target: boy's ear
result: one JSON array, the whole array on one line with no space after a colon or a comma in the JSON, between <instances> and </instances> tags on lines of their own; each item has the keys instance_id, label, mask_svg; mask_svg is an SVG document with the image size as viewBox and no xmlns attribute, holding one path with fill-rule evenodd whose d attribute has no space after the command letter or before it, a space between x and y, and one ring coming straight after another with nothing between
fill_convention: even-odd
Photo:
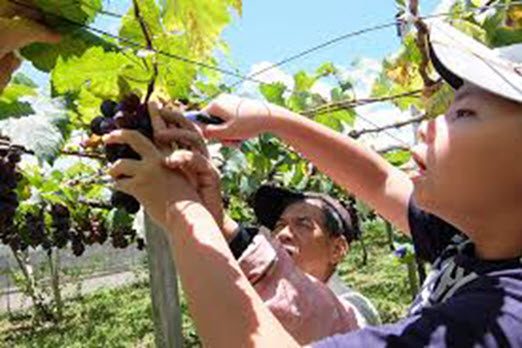
<instances>
[{"instance_id":1,"label":"boy's ear","mask_svg":"<svg viewBox=\"0 0 522 348\"><path fill-rule=\"evenodd\" d=\"M346 255L348 253L349 247L348 243L344 237L339 236L334 238L331 245L330 260L330 261L332 265L336 265L340 263Z\"/></svg>"}]
</instances>

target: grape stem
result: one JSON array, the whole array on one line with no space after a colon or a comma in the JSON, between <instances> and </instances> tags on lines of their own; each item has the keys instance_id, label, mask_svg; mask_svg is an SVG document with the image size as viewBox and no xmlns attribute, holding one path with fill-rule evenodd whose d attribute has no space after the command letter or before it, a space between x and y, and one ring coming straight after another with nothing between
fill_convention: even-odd
<instances>
[{"instance_id":1,"label":"grape stem","mask_svg":"<svg viewBox=\"0 0 522 348\"><path fill-rule=\"evenodd\" d=\"M155 51L153 43L149 29L146 22L141 14L140 8L137 0L133 0L134 10L135 17L139 23L141 28L147 45L147 49L152 52L156 52ZM156 80L159 73L157 61L155 55L152 58L152 64L153 74L150 81L148 85L145 101L147 104L154 90ZM146 58L143 59L147 66Z\"/></svg>"}]
</instances>

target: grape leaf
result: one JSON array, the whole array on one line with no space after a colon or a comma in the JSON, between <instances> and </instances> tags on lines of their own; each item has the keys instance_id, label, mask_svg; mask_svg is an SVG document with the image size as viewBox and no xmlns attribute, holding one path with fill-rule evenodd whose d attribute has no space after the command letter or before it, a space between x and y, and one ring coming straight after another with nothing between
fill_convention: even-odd
<instances>
[{"instance_id":1,"label":"grape leaf","mask_svg":"<svg viewBox=\"0 0 522 348\"><path fill-rule=\"evenodd\" d=\"M52 161L58 155L63 143L63 137L60 130L55 126L50 118L39 115L33 115L15 119L8 119L0 122L1 133L10 137L13 143L21 145L35 152L36 157L45 161Z\"/></svg>"},{"instance_id":2,"label":"grape leaf","mask_svg":"<svg viewBox=\"0 0 522 348\"><path fill-rule=\"evenodd\" d=\"M216 1L217 0L201 0L197 1L189 0L163 0L163 22L167 31L171 32L186 33L188 38L188 43L191 50L198 54L208 54L210 50L214 47L220 36L224 28L231 20L230 7L235 8L240 14L242 4L241 0Z\"/></svg>"},{"instance_id":3,"label":"grape leaf","mask_svg":"<svg viewBox=\"0 0 522 348\"><path fill-rule=\"evenodd\" d=\"M118 89L118 79L127 64L129 64L129 59L121 53L111 52L106 52L100 47L94 47L87 50L84 55L66 60L59 58L56 66L52 73L52 81L54 89L61 94L71 92L79 92L83 87L87 87L93 93L102 96L113 96Z\"/></svg>"},{"instance_id":4,"label":"grape leaf","mask_svg":"<svg viewBox=\"0 0 522 348\"><path fill-rule=\"evenodd\" d=\"M71 30L71 28L77 29L79 25L91 23L94 19L96 15L102 8L102 0L90 0L86 1L78 0L33 0L35 5L41 10L45 18L45 22L52 27L59 30Z\"/></svg>"},{"instance_id":5,"label":"grape leaf","mask_svg":"<svg viewBox=\"0 0 522 348\"><path fill-rule=\"evenodd\" d=\"M260 93L265 97L267 101L281 106L285 106L285 101L283 95L286 89L285 83L280 82L265 84L261 84L259 87Z\"/></svg>"},{"instance_id":6,"label":"grape leaf","mask_svg":"<svg viewBox=\"0 0 522 348\"><path fill-rule=\"evenodd\" d=\"M106 50L115 50L116 47L93 34L85 30L79 30L64 36L58 44L35 43L24 48L21 51L22 56L32 62L35 67L40 70L45 72L49 72L55 67L58 60L60 58L67 60L74 57L81 57L87 50L93 46L98 46L102 47Z\"/></svg>"},{"instance_id":7,"label":"grape leaf","mask_svg":"<svg viewBox=\"0 0 522 348\"><path fill-rule=\"evenodd\" d=\"M491 34L490 39L491 44L496 47L500 47L515 44L522 43L522 29L516 29L508 27L501 27L496 30Z\"/></svg>"},{"instance_id":8,"label":"grape leaf","mask_svg":"<svg viewBox=\"0 0 522 348\"><path fill-rule=\"evenodd\" d=\"M34 88L34 83L24 75L18 74L0 95L0 120L12 117L19 117L31 115L34 111L29 103L21 100L22 97L27 96L33 96L37 94Z\"/></svg>"}]
</instances>

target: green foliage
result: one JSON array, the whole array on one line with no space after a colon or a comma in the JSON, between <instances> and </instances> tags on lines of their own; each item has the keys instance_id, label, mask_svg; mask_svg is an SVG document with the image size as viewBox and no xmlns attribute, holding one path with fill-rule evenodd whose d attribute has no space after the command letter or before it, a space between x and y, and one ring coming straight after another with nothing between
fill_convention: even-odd
<instances>
[{"instance_id":1,"label":"green foliage","mask_svg":"<svg viewBox=\"0 0 522 348\"><path fill-rule=\"evenodd\" d=\"M41 10L44 15L46 23L55 29L70 30L72 25L73 28L78 28L78 24L87 24L93 21L98 12L102 9L102 0L79 1L75 0L35 0L34 3Z\"/></svg>"},{"instance_id":2,"label":"green foliage","mask_svg":"<svg viewBox=\"0 0 522 348\"><path fill-rule=\"evenodd\" d=\"M26 96L36 96L35 86L36 87L32 81L23 75L18 74L0 96L0 120L8 118L16 118L30 115L34 113L30 103L19 100Z\"/></svg>"},{"instance_id":3,"label":"green foliage","mask_svg":"<svg viewBox=\"0 0 522 348\"><path fill-rule=\"evenodd\" d=\"M73 58L67 60L59 59L55 68L52 73L52 80L54 89L58 94L75 93L79 92L84 88L96 95L108 98L113 97L117 97L118 85L118 80L130 61L126 56L121 53L113 52L105 52L101 47L94 47L87 50L81 57Z\"/></svg>"},{"instance_id":4,"label":"green foliage","mask_svg":"<svg viewBox=\"0 0 522 348\"><path fill-rule=\"evenodd\" d=\"M3 345L13 347L103 347L154 346L152 312L148 284L140 283L132 286L111 290L104 290L77 300L67 302L65 310L66 316L62 322L56 325L35 327L22 313L18 314L18 318L10 323L5 316L0 325L0 339Z\"/></svg>"},{"instance_id":5,"label":"green foliage","mask_svg":"<svg viewBox=\"0 0 522 348\"><path fill-rule=\"evenodd\" d=\"M26 47L21 50L23 57L31 61L36 68L45 72L51 72L59 59L65 60L83 55L85 51L91 47L96 46L102 47L108 50L113 50L114 48L111 44L103 40L91 33L85 30L77 30L65 35L64 35L59 43L55 44L36 43Z\"/></svg>"}]
</instances>

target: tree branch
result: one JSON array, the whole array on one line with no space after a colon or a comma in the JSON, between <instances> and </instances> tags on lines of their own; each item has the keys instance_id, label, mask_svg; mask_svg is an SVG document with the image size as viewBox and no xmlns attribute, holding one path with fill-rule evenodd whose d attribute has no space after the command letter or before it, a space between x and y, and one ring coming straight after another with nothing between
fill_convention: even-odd
<instances>
[{"instance_id":1,"label":"tree branch","mask_svg":"<svg viewBox=\"0 0 522 348\"><path fill-rule=\"evenodd\" d=\"M411 124L418 123L428 118L426 114L418 117L412 118L408 120L402 121L392 124L386 125L381 127L369 128L367 129L353 130L348 133L349 136L356 139L365 134L379 133L385 131L389 129L397 129Z\"/></svg>"},{"instance_id":2,"label":"tree branch","mask_svg":"<svg viewBox=\"0 0 522 348\"><path fill-rule=\"evenodd\" d=\"M429 77L428 69L430 60L429 57L429 48L428 39L429 31L427 26L424 21L420 18L419 13L419 0L410 0L409 5L409 10L411 15L415 18L414 22L417 32L416 43L420 51L421 55L421 62L419 68L419 72L422 78L425 87L430 88L434 86L437 82L433 80Z\"/></svg>"},{"instance_id":3,"label":"tree branch","mask_svg":"<svg viewBox=\"0 0 522 348\"><path fill-rule=\"evenodd\" d=\"M408 151L409 149L409 147L402 145L393 145L391 146L376 150L376 152L382 155L386 154L390 152L399 151Z\"/></svg>"},{"instance_id":4,"label":"tree branch","mask_svg":"<svg viewBox=\"0 0 522 348\"><path fill-rule=\"evenodd\" d=\"M105 161L106 159L104 155L97 153L88 153L79 151L63 150L59 153L67 156L74 156L84 158L96 159L97 160Z\"/></svg>"},{"instance_id":5,"label":"tree branch","mask_svg":"<svg viewBox=\"0 0 522 348\"><path fill-rule=\"evenodd\" d=\"M350 109L355 107L369 104L373 103L389 101L402 98L415 96L419 95L422 91L422 89L387 96L372 98L355 99L339 101L326 104L322 105L318 107L307 110L302 113L305 116L310 117L343 109Z\"/></svg>"},{"instance_id":6,"label":"tree branch","mask_svg":"<svg viewBox=\"0 0 522 348\"><path fill-rule=\"evenodd\" d=\"M151 35L149 29L145 20L141 14L140 8L137 0L133 0L134 10L135 17L139 23L147 45L147 49L152 52L156 52L155 51ZM147 94L144 102L148 102L154 90L157 77L159 73L158 66L156 59L153 56L153 63L152 61L153 69L153 74L150 81L148 85ZM146 64L145 57L144 59Z\"/></svg>"}]
</instances>

